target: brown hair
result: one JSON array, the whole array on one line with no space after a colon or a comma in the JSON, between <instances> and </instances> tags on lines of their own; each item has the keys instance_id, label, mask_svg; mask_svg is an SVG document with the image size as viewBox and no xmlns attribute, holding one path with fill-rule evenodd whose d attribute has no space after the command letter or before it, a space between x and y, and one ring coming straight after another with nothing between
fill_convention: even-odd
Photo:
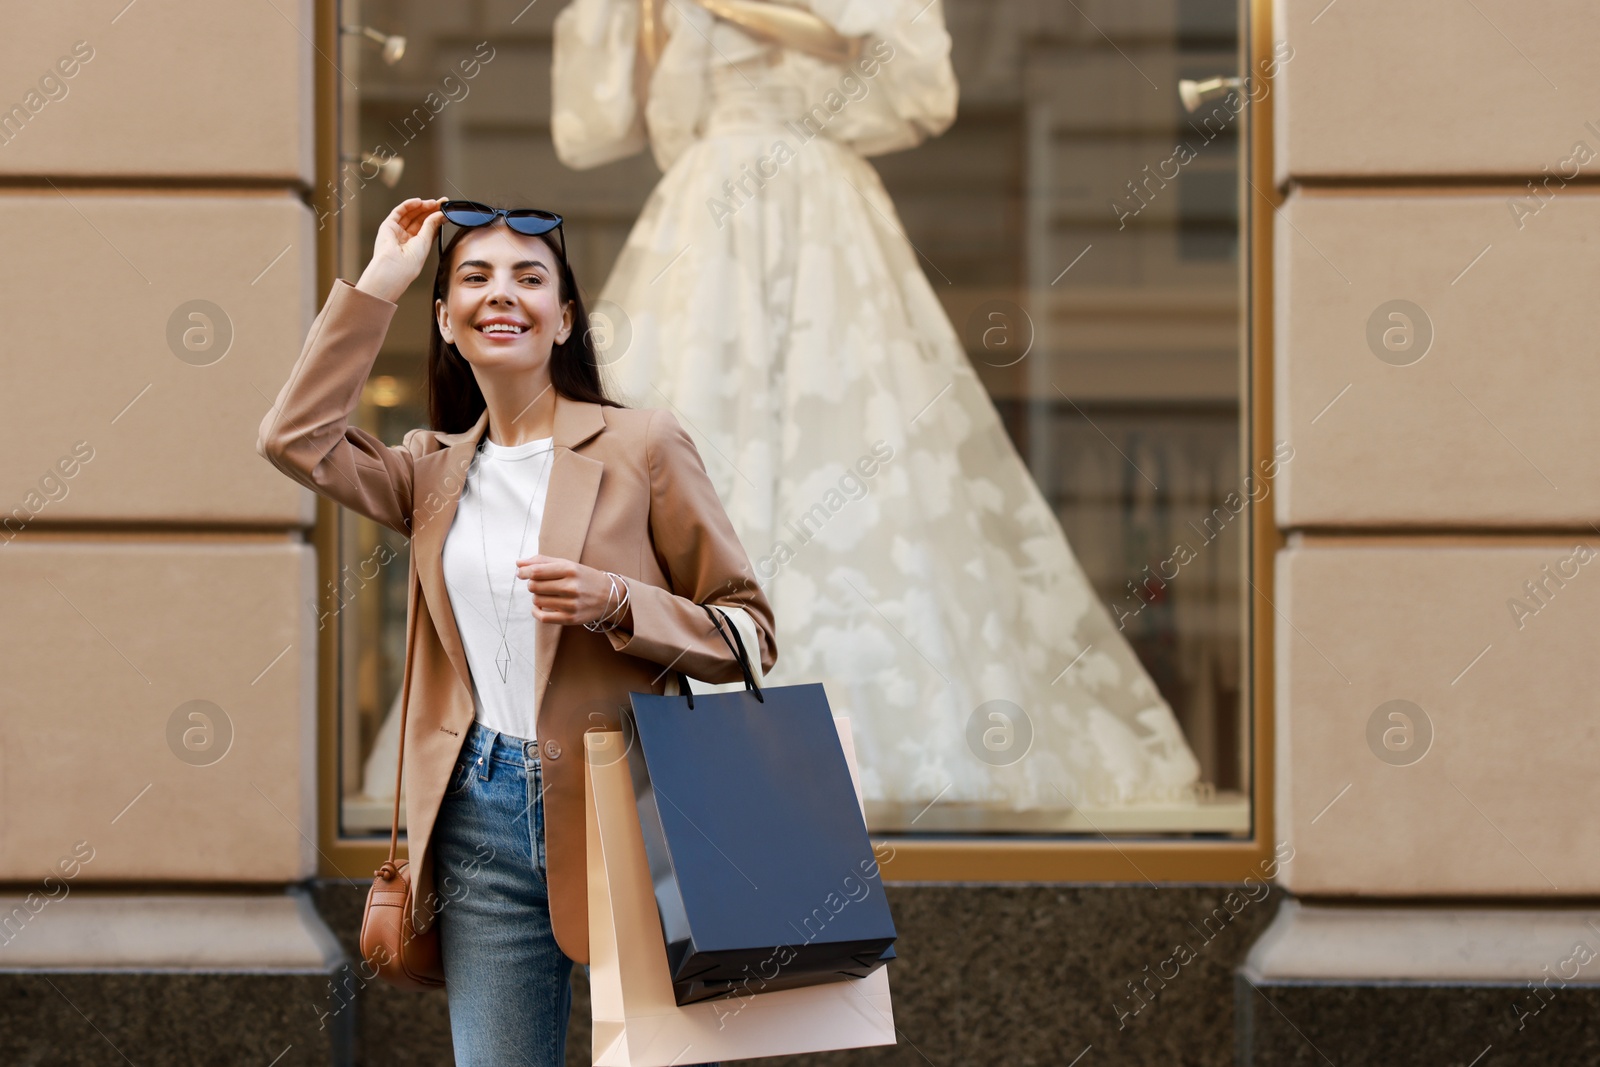
<instances>
[{"instance_id":1,"label":"brown hair","mask_svg":"<svg viewBox=\"0 0 1600 1067\"><path fill-rule=\"evenodd\" d=\"M546 241L558 263L558 300L573 304L573 326L566 341L552 346L549 373L554 390L567 398L610 406L623 406L605 393L583 297L569 263L551 241ZM430 303L430 336L426 366L428 415L431 429L452 434L472 428L485 409L487 404L470 367L455 345L444 341ZM456 248L465 235L482 227L460 228L446 244L439 259L433 290L434 299L447 300L450 270Z\"/></svg>"}]
</instances>

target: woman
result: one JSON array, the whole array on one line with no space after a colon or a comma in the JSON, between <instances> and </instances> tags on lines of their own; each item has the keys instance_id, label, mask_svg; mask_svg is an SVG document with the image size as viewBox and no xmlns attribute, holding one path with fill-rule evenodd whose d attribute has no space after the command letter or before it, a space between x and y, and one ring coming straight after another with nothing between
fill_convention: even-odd
<instances>
[{"instance_id":1,"label":"woman","mask_svg":"<svg viewBox=\"0 0 1600 1067\"><path fill-rule=\"evenodd\" d=\"M554 23L552 137L562 162L584 169L649 147L665 173L643 208L600 295L623 336L606 369L627 399L671 407L703 443L714 482L781 620L786 664L769 682L823 681L836 711L851 714L866 798L879 826L940 825L941 808L1070 813L1072 808L1191 802L1200 769L1167 704L1097 594L1007 433L931 285L889 198L866 156L909 148L945 130L955 117L957 92L940 0L682 0L573 0ZM971 227L974 205L950 203L949 225Z\"/></svg>"},{"instance_id":2,"label":"woman","mask_svg":"<svg viewBox=\"0 0 1600 1067\"><path fill-rule=\"evenodd\" d=\"M427 369L430 428L407 431L402 446L387 446L349 421L400 297L419 273L443 223L442 200L407 199L380 227L371 261L354 286L339 278L258 437L258 451L296 481L412 538L405 686L405 760L408 839L416 887L413 923L422 932L438 919L456 1061L462 1064L563 1063L571 961L588 961L583 732L620 728L619 708L633 691L661 692L670 669L709 682L733 682L740 671L701 604L743 609L755 624L764 669L776 660L772 614L692 443L670 412L619 407L601 389L584 304L560 240L514 232L506 213L489 210L453 236L440 255Z\"/></svg>"}]
</instances>

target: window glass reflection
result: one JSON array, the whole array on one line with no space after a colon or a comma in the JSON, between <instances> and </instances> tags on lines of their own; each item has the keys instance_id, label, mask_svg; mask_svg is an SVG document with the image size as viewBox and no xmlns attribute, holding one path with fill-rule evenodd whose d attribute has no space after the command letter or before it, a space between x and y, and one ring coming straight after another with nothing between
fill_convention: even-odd
<instances>
[{"instance_id":1,"label":"window glass reflection","mask_svg":"<svg viewBox=\"0 0 1600 1067\"><path fill-rule=\"evenodd\" d=\"M406 196L445 195L558 210L617 393L636 405L671 407L692 434L778 614L780 659L770 684L823 680L838 713L851 714L874 830L914 832L1247 832L1243 598L1248 482L1240 454L1238 94L1185 113L1177 82L1235 71L1235 6L1197 1L1090 4L814 0L768 24L742 26L695 3L577 0L571 4L441 11L420 3L362 3L361 22L407 38L406 56L391 65L363 39L345 41L346 68L360 88L347 102L346 155L404 162L397 185L352 164L340 186L343 274L354 278L388 208ZM405 615L405 544L369 522L345 515L345 563L377 574L347 610L340 792L345 833L387 828ZM420 372L429 306L421 289L406 295L363 399L363 424L390 443L426 420ZM648 93L635 93L637 20L648 9L666 30Z\"/></svg>"}]
</instances>

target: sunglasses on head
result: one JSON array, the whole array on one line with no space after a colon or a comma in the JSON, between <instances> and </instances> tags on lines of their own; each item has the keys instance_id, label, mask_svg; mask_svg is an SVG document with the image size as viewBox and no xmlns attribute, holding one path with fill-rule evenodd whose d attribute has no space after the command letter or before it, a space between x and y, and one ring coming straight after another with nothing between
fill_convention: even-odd
<instances>
[{"instance_id":1,"label":"sunglasses on head","mask_svg":"<svg viewBox=\"0 0 1600 1067\"><path fill-rule=\"evenodd\" d=\"M529 236L540 236L555 232L557 254L565 261L564 235L561 230L562 216L548 211L533 209L510 209L496 208L474 201L453 199L445 201L439 206L445 220L463 229L490 224L500 217L504 218L509 229L516 233ZM441 224L436 235L439 253L442 258L444 250L443 228Z\"/></svg>"}]
</instances>

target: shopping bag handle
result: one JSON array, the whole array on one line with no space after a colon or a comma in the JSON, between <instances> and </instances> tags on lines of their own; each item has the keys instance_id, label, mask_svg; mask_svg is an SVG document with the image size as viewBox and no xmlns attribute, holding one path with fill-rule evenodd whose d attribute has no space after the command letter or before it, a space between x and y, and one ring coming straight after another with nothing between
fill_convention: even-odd
<instances>
[{"instance_id":1,"label":"shopping bag handle","mask_svg":"<svg viewBox=\"0 0 1600 1067\"><path fill-rule=\"evenodd\" d=\"M754 693L758 700L764 702L760 688L756 685L748 654L738 629L722 609L702 604L722 637L739 664L747 691Z\"/></svg>"},{"instance_id":2,"label":"shopping bag handle","mask_svg":"<svg viewBox=\"0 0 1600 1067\"><path fill-rule=\"evenodd\" d=\"M754 695L758 701L764 703L764 695L755 683L747 652L738 629L722 611L707 604L701 605L712 621L713 625L739 664L746 690ZM688 709L694 708L694 698L686 675L681 670L678 674L680 695L685 697Z\"/></svg>"}]
</instances>

